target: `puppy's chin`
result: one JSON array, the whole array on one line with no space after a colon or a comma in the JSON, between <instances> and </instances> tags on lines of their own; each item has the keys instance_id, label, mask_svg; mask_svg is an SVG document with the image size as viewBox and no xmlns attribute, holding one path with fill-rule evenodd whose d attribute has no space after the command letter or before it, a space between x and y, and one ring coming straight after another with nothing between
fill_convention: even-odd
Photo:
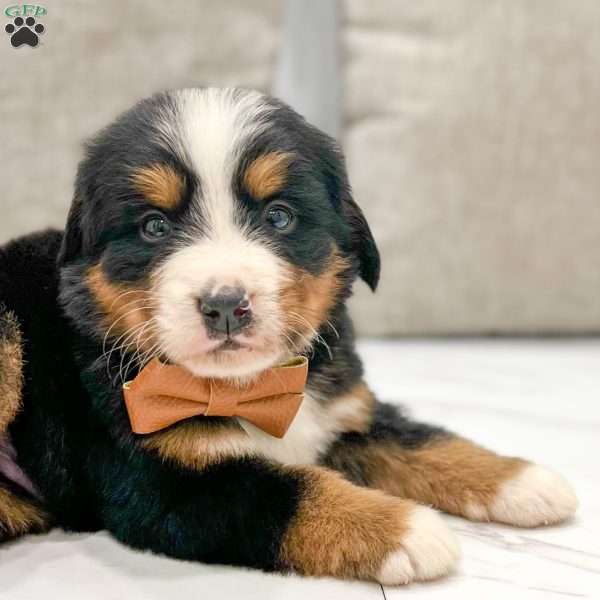
<instances>
[{"instance_id":1,"label":"puppy's chin","mask_svg":"<svg viewBox=\"0 0 600 600\"><path fill-rule=\"evenodd\" d=\"M186 358L176 362L198 377L207 377L223 379L250 380L264 371L285 360L287 353L282 350L261 350L246 348L241 348L234 350L218 350Z\"/></svg>"},{"instance_id":2,"label":"puppy's chin","mask_svg":"<svg viewBox=\"0 0 600 600\"><path fill-rule=\"evenodd\" d=\"M264 320L257 321L263 325L253 327L251 331L239 333L229 340L211 338L195 314L191 315L171 314L158 314L157 321L157 343L161 353L168 361L184 368L199 377L246 380L258 375L265 370L289 358L290 353L284 340L284 335L279 330L278 322L274 318L267 327Z\"/></svg>"}]
</instances>

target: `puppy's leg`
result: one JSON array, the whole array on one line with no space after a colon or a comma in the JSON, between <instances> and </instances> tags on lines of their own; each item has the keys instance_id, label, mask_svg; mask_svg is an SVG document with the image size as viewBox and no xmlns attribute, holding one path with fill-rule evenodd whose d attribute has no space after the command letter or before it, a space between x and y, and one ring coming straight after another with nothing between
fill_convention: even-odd
<instances>
[{"instance_id":1,"label":"puppy's leg","mask_svg":"<svg viewBox=\"0 0 600 600\"><path fill-rule=\"evenodd\" d=\"M22 369L23 362L21 333L17 319L12 312L6 311L0 302L0 436L4 433L17 414L21 407L22 382L23 378Z\"/></svg>"},{"instance_id":2,"label":"puppy's leg","mask_svg":"<svg viewBox=\"0 0 600 600\"><path fill-rule=\"evenodd\" d=\"M434 511L405 500L353 485L337 474L319 467L286 468L253 458L231 460L212 465L203 471L176 469L150 457L137 454L107 459L105 453L96 474L105 526L120 540L129 545L184 559L246 566L267 570L294 571L307 575L365 579L395 584L441 576L450 570L457 558L457 548L453 535Z\"/></svg>"},{"instance_id":3,"label":"puppy's leg","mask_svg":"<svg viewBox=\"0 0 600 600\"><path fill-rule=\"evenodd\" d=\"M526 527L559 522L572 516L577 506L577 500L569 484L559 475L550 470L518 458L500 456L473 443L440 429L405 419L394 406L375 403L370 422L360 431L344 433L331 447L323 462L326 466L339 470L356 483L381 489L391 494L412 499L472 520L495 521Z\"/></svg>"},{"instance_id":4,"label":"puppy's leg","mask_svg":"<svg viewBox=\"0 0 600 600\"><path fill-rule=\"evenodd\" d=\"M0 305L0 542L28 533L45 529L48 523L48 517L38 503L6 477L4 472L19 468L12 464L13 458L7 450L7 428L14 419L21 407L22 375L22 350L20 329L15 316Z\"/></svg>"},{"instance_id":5,"label":"puppy's leg","mask_svg":"<svg viewBox=\"0 0 600 600\"><path fill-rule=\"evenodd\" d=\"M10 489L9 483L5 486L0 483L0 542L6 541L27 533L36 533L48 529L49 525L49 521L48 516L37 502L31 499L28 499L16 491Z\"/></svg>"}]
</instances>

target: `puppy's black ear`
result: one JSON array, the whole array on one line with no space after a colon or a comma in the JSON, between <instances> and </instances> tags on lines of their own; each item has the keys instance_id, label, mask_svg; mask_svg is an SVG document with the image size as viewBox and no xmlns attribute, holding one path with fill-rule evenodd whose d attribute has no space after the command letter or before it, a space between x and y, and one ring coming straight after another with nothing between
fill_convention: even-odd
<instances>
[{"instance_id":1,"label":"puppy's black ear","mask_svg":"<svg viewBox=\"0 0 600 600\"><path fill-rule=\"evenodd\" d=\"M380 276L380 255L371 230L361 209L354 200L347 172L345 158L339 144L331 138L324 136L327 141L323 146L328 150L319 153L325 162L329 175L330 193L334 200L334 205L342 215L350 230L350 251L359 259L359 276L368 284L372 291L376 290Z\"/></svg>"},{"instance_id":2,"label":"puppy's black ear","mask_svg":"<svg viewBox=\"0 0 600 600\"><path fill-rule=\"evenodd\" d=\"M72 261L81 254L83 245L83 236L81 223L82 219L82 207L83 203L77 194L73 200L69 212L66 226L61 246L57 260L59 267L64 265Z\"/></svg>"},{"instance_id":3,"label":"puppy's black ear","mask_svg":"<svg viewBox=\"0 0 600 600\"><path fill-rule=\"evenodd\" d=\"M368 284L372 291L376 291L380 276L380 255L375 241L370 228L362 211L353 198L348 184L346 183L341 198L342 202L341 209L351 230L351 242L353 250L359 260L359 273L361 278Z\"/></svg>"}]
</instances>

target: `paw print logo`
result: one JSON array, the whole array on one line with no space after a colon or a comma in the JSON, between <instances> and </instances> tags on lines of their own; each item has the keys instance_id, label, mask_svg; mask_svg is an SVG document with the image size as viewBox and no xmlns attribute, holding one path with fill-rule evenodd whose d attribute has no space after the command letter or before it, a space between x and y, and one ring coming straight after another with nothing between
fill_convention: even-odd
<instances>
[{"instance_id":1,"label":"paw print logo","mask_svg":"<svg viewBox=\"0 0 600 600\"><path fill-rule=\"evenodd\" d=\"M16 48L22 45L28 45L31 47L36 47L39 42L39 34L43 33L45 29L44 25L40 23L37 23L33 17L27 17L25 20L19 16L13 20L13 22L6 25L5 30L7 34L11 35L10 40L12 46Z\"/></svg>"}]
</instances>

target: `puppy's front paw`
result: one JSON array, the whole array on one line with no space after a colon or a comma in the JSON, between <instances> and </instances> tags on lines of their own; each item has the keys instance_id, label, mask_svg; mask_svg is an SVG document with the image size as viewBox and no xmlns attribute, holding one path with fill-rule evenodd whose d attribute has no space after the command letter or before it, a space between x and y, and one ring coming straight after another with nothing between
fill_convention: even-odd
<instances>
[{"instance_id":1,"label":"puppy's front paw","mask_svg":"<svg viewBox=\"0 0 600 600\"><path fill-rule=\"evenodd\" d=\"M389 555L385 560L378 574L377 579L381 584L392 585L405 584L415 580L427 580L437 578L449 573L458 561L460 554L459 547L455 536L442 519L434 510L423 506L415 506L408 518L407 530L400 540L400 548Z\"/></svg>"},{"instance_id":2,"label":"puppy's front paw","mask_svg":"<svg viewBox=\"0 0 600 600\"><path fill-rule=\"evenodd\" d=\"M405 584L415 580L433 579L448 573L457 561L459 554L455 537L436 512L407 500L391 497L378 491L355 486L333 473L322 470L315 470L306 475L306 493L300 504L298 512L284 540L282 558L292 569L308 575L330 575L345 578L359 578L392 585Z\"/></svg>"},{"instance_id":3,"label":"puppy's front paw","mask_svg":"<svg viewBox=\"0 0 600 600\"><path fill-rule=\"evenodd\" d=\"M526 463L518 472L502 483L487 506L472 504L469 508L467 516L479 520L489 520L524 527L533 527L561 522L573 516L578 506L578 501L570 484L560 475L551 470L536 464Z\"/></svg>"},{"instance_id":4,"label":"puppy's front paw","mask_svg":"<svg viewBox=\"0 0 600 600\"><path fill-rule=\"evenodd\" d=\"M492 520L524 527L531 527L561 522L573 516L578 506L578 501L570 484L560 475L551 470L535 464L528 464L516 475L502 484L489 510Z\"/></svg>"}]
</instances>

